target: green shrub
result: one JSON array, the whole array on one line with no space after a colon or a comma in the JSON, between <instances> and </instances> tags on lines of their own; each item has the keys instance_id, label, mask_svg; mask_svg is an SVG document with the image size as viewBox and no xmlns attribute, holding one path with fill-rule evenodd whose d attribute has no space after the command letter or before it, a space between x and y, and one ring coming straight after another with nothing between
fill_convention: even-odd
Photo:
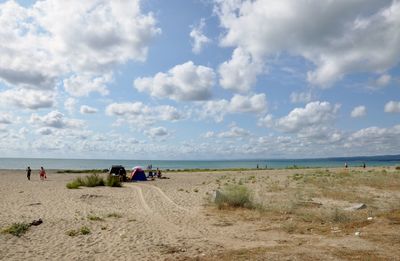
<instances>
[{"instance_id":1,"label":"green shrub","mask_svg":"<svg viewBox=\"0 0 400 261\"><path fill-rule=\"evenodd\" d=\"M19 237L23 234L29 229L30 225L29 223L13 223L11 226L3 230L2 233L12 234L13 235Z\"/></svg>"},{"instance_id":2,"label":"green shrub","mask_svg":"<svg viewBox=\"0 0 400 261\"><path fill-rule=\"evenodd\" d=\"M97 174L93 174L91 175L86 177L84 181L84 186L91 187L102 186L106 185L103 183L105 183L102 177L101 177Z\"/></svg>"},{"instance_id":3,"label":"green shrub","mask_svg":"<svg viewBox=\"0 0 400 261\"><path fill-rule=\"evenodd\" d=\"M82 227L81 227L80 232L83 236L84 235L90 234L90 229L88 227L84 226Z\"/></svg>"},{"instance_id":4,"label":"green shrub","mask_svg":"<svg viewBox=\"0 0 400 261\"><path fill-rule=\"evenodd\" d=\"M81 186L83 185L81 184L75 180L69 183L67 183L66 187L69 189L77 189Z\"/></svg>"},{"instance_id":5,"label":"green shrub","mask_svg":"<svg viewBox=\"0 0 400 261\"><path fill-rule=\"evenodd\" d=\"M215 200L216 205L221 209L221 208L230 207L239 208L237 207L246 208L251 208L255 207L251 200L250 195L251 197L250 192L247 187L240 185L226 185L220 194Z\"/></svg>"},{"instance_id":6,"label":"green shrub","mask_svg":"<svg viewBox=\"0 0 400 261\"><path fill-rule=\"evenodd\" d=\"M108 175L107 178L106 185L112 187L121 187L122 185L119 179L119 177L115 177L115 176Z\"/></svg>"}]
</instances>

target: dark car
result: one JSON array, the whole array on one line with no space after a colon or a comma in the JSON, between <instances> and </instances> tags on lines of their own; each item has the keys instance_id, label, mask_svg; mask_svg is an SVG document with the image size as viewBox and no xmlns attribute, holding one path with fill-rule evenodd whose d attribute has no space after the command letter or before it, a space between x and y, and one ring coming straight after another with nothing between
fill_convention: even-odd
<instances>
[{"instance_id":1,"label":"dark car","mask_svg":"<svg viewBox=\"0 0 400 261\"><path fill-rule=\"evenodd\" d=\"M110 170L109 174L113 176L119 176L120 180L122 181L126 181L126 172L125 168L121 165L112 165L111 169Z\"/></svg>"}]
</instances>

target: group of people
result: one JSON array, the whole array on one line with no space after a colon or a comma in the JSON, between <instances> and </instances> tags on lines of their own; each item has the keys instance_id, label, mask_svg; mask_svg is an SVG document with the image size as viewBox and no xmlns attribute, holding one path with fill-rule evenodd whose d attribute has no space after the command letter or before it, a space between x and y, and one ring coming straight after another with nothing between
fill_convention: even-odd
<instances>
[{"instance_id":1,"label":"group of people","mask_svg":"<svg viewBox=\"0 0 400 261\"><path fill-rule=\"evenodd\" d=\"M47 175L46 172L43 167L41 167L39 173L40 180L42 180L43 182L43 180L47 179ZM29 165L26 170L28 180L30 180L32 170L31 169Z\"/></svg>"},{"instance_id":2,"label":"group of people","mask_svg":"<svg viewBox=\"0 0 400 261\"><path fill-rule=\"evenodd\" d=\"M162 178L162 176L161 169L160 171L158 167L154 173L153 172L151 168L153 166L149 165L148 169L149 171L148 177L151 178L156 178L154 177L161 178Z\"/></svg>"}]
</instances>

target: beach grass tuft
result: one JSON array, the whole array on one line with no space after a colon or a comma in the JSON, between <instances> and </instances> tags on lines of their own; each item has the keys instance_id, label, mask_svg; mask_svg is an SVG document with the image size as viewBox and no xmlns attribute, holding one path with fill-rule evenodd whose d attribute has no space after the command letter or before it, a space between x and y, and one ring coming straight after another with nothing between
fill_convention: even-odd
<instances>
[{"instance_id":1,"label":"beach grass tuft","mask_svg":"<svg viewBox=\"0 0 400 261\"><path fill-rule=\"evenodd\" d=\"M91 232L89 228L85 226L84 226L80 228L80 233L83 235L91 234L89 233Z\"/></svg>"},{"instance_id":2,"label":"beach grass tuft","mask_svg":"<svg viewBox=\"0 0 400 261\"><path fill-rule=\"evenodd\" d=\"M75 178L74 180L66 184L67 189L77 189L81 186L89 187L104 186L106 185L112 187L122 187L122 185L118 178L115 178L109 175L106 181L100 176L97 174L92 174L92 175L84 177L85 178L79 177Z\"/></svg>"},{"instance_id":3,"label":"beach grass tuft","mask_svg":"<svg viewBox=\"0 0 400 261\"><path fill-rule=\"evenodd\" d=\"M82 226L80 229L76 230L70 230L66 232L67 235L72 237L80 235L87 235L91 233L89 232L91 232L89 228L85 226Z\"/></svg>"},{"instance_id":4,"label":"beach grass tuft","mask_svg":"<svg viewBox=\"0 0 400 261\"><path fill-rule=\"evenodd\" d=\"M250 208L248 209L254 208L254 205L251 199L251 194L249 189L245 186L241 185L232 184L224 187L222 191L220 196L215 199L215 203L219 209L228 208L226 207L241 208Z\"/></svg>"},{"instance_id":5,"label":"beach grass tuft","mask_svg":"<svg viewBox=\"0 0 400 261\"><path fill-rule=\"evenodd\" d=\"M104 219L98 216L92 215L88 215L87 218L92 221L103 221Z\"/></svg>"},{"instance_id":6,"label":"beach grass tuft","mask_svg":"<svg viewBox=\"0 0 400 261\"><path fill-rule=\"evenodd\" d=\"M89 187L104 186L105 184L104 179L97 174L93 174L89 176L86 176L84 182L84 186Z\"/></svg>"},{"instance_id":7,"label":"beach grass tuft","mask_svg":"<svg viewBox=\"0 0 400 261\"><path fill-rule=\"evenodd\" d=\"M106 184L107 186L114 187L121 187L122 185L119 179L119 177L115 177L110 175L107 176Z\"/></svg>"},{"instance_id":8,"label":"beach grass tuft","mask_svg":"<svg viewBox=\"0 0 400 261\"><path fill-rule=\"evenodd\" d=\"M7 234L11 234L15 236L19 237L23 234L29 229L30 225L29 223L25 223L21 222L23 223L14 223L10 226L1 231L3 232L1 233Z\"/></svg>"},{"instance_id":9,"label":"beach grass tuft","mask_svg":"<svg viewBox=\"0 0 400 261\"><path fill-rule=\"evenodd\" d=\"M107 217L112 218L120 218L123 216L121 214L113 212L113 213L108 214Z\"/></svg>"}]
</instances>

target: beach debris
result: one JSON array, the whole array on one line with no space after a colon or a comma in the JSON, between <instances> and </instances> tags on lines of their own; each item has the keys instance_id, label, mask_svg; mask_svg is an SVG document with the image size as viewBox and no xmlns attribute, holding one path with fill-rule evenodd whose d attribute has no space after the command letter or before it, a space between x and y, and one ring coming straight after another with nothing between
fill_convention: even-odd
<instances>
[{"instance_id":1,"label":"beach debris","mask_svg":"<svg viewBox=\"0 0 400 261\"><path fill-rule=\"evenodd\" d=\"M42 219L40 217L38 220L34 220L29 224L32 226L37 226L43 223Z\"/></svg>"},{"instance_id":2,"label":"beach debris","mask_svg":"<svg viewBox=\"0 0 400 261\"><path fill-rule=\"evenodd\" d=\"M357 231L355 232L355 236L360 236L361 232Z\"/></svg>"},{"instance_id":3,"label":"beach debris","mask_svg":"<svg viewBox=\"0 0 400 261\"><path fill-rule=\"evenodd\" d=\"M373 221L373 217L368 217L367 220L371 221L372 219Z\"/></svg>"},{"instance_id":4,"label":"beach debris","mask_svg":"<svg viewBox=\"0 0 400 261\"><path fill-rule=\"evenodd\" d=\"M358 203L360 204L356 204L352 206L345 208L345 210L350 211L354 211L363 209L367 208L367 205L363 203Z\"/></svg>"}]
</instances>

